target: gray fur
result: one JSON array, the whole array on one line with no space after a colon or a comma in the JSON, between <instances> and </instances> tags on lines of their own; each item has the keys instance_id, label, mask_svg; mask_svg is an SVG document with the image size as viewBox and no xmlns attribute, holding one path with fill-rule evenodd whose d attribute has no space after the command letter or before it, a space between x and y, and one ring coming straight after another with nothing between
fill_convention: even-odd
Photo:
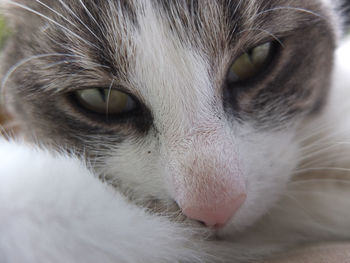
<instances>
[{"instance_id":1,"label":"gray fur","mask_svg":"<svg viewBox=\"0 0 350 263\"><path fill-rule=\"evenodd\" d=\"M28 139L58 148L64 147L68 150L80 153L82 157L95 164L94 169L106 180L113 179L112 184L131 199L138 204L162 212L180 211L174 202L149 194L140 203L137 199L137 190L131 188L113 175L102 173L113 149L114 155L125 141L144 151L140 159L150 155L160 162L157 154L161 155L163 138L170 134L166 124L159 125L159 118L150 101L142 95L150 88L141 84L134 79L138 61L136 56L137 50L136 37L142 27L140 19L145 11L144 1L116 1L84 0L85 6L75 0L58 1L43 0L41 5L38 1L29 1L14 0L19 3L35 10L43 16L39 16L9 2L5 12L15 33L7 45L2 61L3 90L8 108L21 124L23 133ZM216 114L217 119L224 119L233 125L251 125L255 131L263 133L289 129L296 126L305 118L319 114L326 104L332 69L333 53L338 39L333 20L334 13L318 0L262 0L214 0L175 0L169 1L151 0L152 8L171 38L183 49L197 54L208 66L208 79L215 95L207 106ZM137 98L140 102L139 110L131 116L120 118L96 116L77 107L71 93L78 89L92 87L108 87L113 79L118 80L123 89ZM228 70L233 62L241 53L267 41L274 41L278 47L272 63L265 71L250 82L228 86L225 81ZM144 138L154 138L155 143L149 146ZM165 65L153 65L155 74ZM170 90L171 85L167 83L160 88ZM11 66L24 61L12 72ZM182 129L175 121L175 131ZM187 221L180 215L177 221ZM151 55L157 50L147 50Z\"/></svg>"}]
</instances>

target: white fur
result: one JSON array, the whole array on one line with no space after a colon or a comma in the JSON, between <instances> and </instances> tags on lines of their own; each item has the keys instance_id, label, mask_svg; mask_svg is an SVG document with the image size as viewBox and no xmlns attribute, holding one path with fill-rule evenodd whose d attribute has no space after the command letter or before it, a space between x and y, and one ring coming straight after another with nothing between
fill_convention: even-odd
<instances>
[{"instance_id":1,"label":"white fur","mask_svg":"<svg viewBox=\"0 0 350 263\"><path fill-rule=\"evenodd\" d=\"M189 243L189 237L192 232L163 218L147 214L144 210L129 203L119 194L98 179L74 157L64 156L33 148L28 145L7 142L0 140L0 262L4 263L73 262L174 262L178 260L185 262L194 262L202 260L205 253L197 249L197 244Z\"/></svg>"},{"instance_id":2,"label":"white fur","mask_svg":"<svg viewBox=\"0 0 350 263\"><path fill-rule=\"evenodd\" d=\"M299 132L298 138L302 143L303 154L300 159L301 163L288 187L283 193L282 198L276 206L269 211L268 215L253 228L248 231L240 242L249 244L268 243L275 247L307 241L342 240L348 240L350 236L350 183L349 179L350 173L350 106L349 102L350 94L350 41L348 40L336 51L336 61L329 103L323 113L317 118L312 118L306 121L303 128Z\"/></svg>"},{"instance_id":3,"label":"white fur","mask_svg":"<svg viewBox=\"0 0 350 263\"><path fill-rule=\"evenodd\" d=\"M346 16L341 16L337 15L341 9L341 4L345 1L337 0L321 0L320 2L325 6L325 10L328 10L329 13L327 19L330 19L332 26L333 26L336 37L336 39L340 42L345 34L347 33L347 27L343 26L347 23L344 23L345 17Z\"/></svg>"},{"instance_id":4,"label":"white fur","mask_svg":"<svg viewBox=\"0 0 350 263\"><path fill-rule=\"evenodd\" d=\"M222 105L221 91L209 73L210 67L203 52L186 47L165 28L167 22L148 1L138 1L138 19L140 27L136 35L131 25L125 28L126 37L132 44L124 47L132 50L135 71L126 73L131 84L138 89L132 92L152 110L153 128L145 137L134 137L115 146L107 145L111 149L103 160L99 160L97 169L109 179L121 181L121 187L132 191L140 201L150 196L163 200L176 200L181 205L199 197L209 197L214 187L209 187L205 196L198 195L209 180L215 186L229 186L236 191L244 189L248 198L224 229L219 230L217 235L229 237L226 242L211 242L197 229L171 222L168 218L150 213L130 203L122 195L99 180L76 158L52 153L26 145L1 141L0 149L0 262L197 262L219 260L221 255L227 263L233 260L246 260L256 255L269 253L305 241L346 238L350 236L348 219L347 206L348 192L334 186L334 181L319 181L321 176L330 177L329 167L333 162L347 174L347 158L350 126L349 109L339 105L347 105L346 95L350 72L346 65L350 58L348 54L340 51L334 76L333 91L330 103L321 117L307 121L296 137L295 127L277 132L259 132L248 124L241 125L226 115ZM310 158L304 156L312 155L317 171L313 173L309 166L298 168L304 171L303 175L297 171L298 177L288 184L293 170L299 161L308 163ZM328 195L319 195L318 191L326 191ZM226 180L230 176L234 177L233 183ZM340 142L341 148L332 148Z\"/></svg>"},{"instance_id":5,"label":"white fur","mask_svg":"<svg viewBox=\"0 0 350 263\"><path fill-rule=\"evenodd\" d=\"M143 1L144 12L140 12L139 19L140 23L139 34L135 35L135 71L128 76L134 87L139 87L135 92L147 105L152 111L154 127L146 136L137 140L126 140L116 146L102 163L101 173L122 182L124 187L132 190L139 199L152 196L162 200L176 200L182 208L194 200L207 198L202 195L218 195L218 201L228 195L224 191L220 194L209 192L201 194L202 189L218 189L227 187L227 193L246 191L247 199L222 232L231 232L237 229L242 230L260 218L275 203L298 160L298 147L294 142L294 129L264 133L255 129L248 125L242 125L232 118L228 117L223 108L221 95L216 83L210 76L210 66L202 53L184 46L167 28L167 19L162 17L151 7L149 2ZM230 58L231 54L226 54L222 56ZM146 154L149 150L153 154Z\"/></svg>"},{"instance_id":6,"label":"white fur","mask_svg":"<svg viewBox=\"0 0 350 263\"><path fill-rule=\"evenodd\" d=\"M176 262L214 262L215 257L224 256L227 262L248 260L256 255L269 253L302 241L350 238L350 220L349 207L350 193L348 183L337 180L319 180L322 175L332 179L331 174L327 169L318 171L311 179L310 171L304 174L299 181L290 183L283 199L266 217L244 233L231 237L232 244L211 242L196 238L196 229L191 229L170 222L166 218L148 214L144 209L132 205L117 192L97 179L77 158L48 152L22 143L7 142L2 139L0 148L0 262L6 263L29 262ZM328 107L321 117L307 124L301 132L304 140L307 136L316 137L306 144L314 147L313 152L324 149L322 155L340 167L349 167L348 157L350 137L350 109L347 102L350 95L350 70L346 63L350 58L350 42L337 53L337 65L334 75L334 87ZM344 143L340 149L323 147L327 140L333 146L339 141ZM265 148L259 148L255 154L270 154ZM261 207L259 213L252 208L246 209L259 214L266 211L267 207ZM323 130L330 133L315 132L315 127L327 127ZM341 150L341 156L330 157ZM254 146L245 146L248 152ZM270 184L278 178L272 177ZM254 202L247 200L247 206ZM269 137L262 134L260 139ZM253 166L249 162L245 166ZM280 169L276 174L284 172ZM252 140L251 145L257 145ZM345 171L345 177L350 173ZM310 180L305 183L305 178Z\"/></svg>"}]
</instances>

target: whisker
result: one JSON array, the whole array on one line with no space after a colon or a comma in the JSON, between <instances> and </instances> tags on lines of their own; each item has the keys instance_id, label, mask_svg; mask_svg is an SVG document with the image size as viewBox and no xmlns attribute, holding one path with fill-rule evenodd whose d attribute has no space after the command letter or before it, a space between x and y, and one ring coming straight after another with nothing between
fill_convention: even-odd
<instances>
[{"instance_id":1,"label":"whisker","mask_svg":"<svg viewBox=\"0 0 350 263\"><path fill-rule=\"evenodd\" d=\"M286 6L279 6L274 8L273 8L262 11L256 14L253 18L254 20L257 17L270 12L284 10L289 10L296 11L309 14L322 19L324 20L326 18L320 14L314 12L310 10L303 8L294 7Z\"/></svg>"},{"instance_id":2,"label":"whisker","mask_svg":"<svg viewBox=\"0 0 350 263\"><path fill-rule=\"evenodd\" d=\"M79 1L81 5L84 9L88 15L100 29L101 31L102 33L103 31L100 26L100 25L95 18L91 13L84 3L82 2L84 1L80 0Z\"/></svg>"},{"instance_id":3,"label":"whisker","mask_svg":"<svg viewBox=\"0 0 350 263\"><path fill-rule=\"evenodd\" d=\"M291 181L291 182L288 184L292 186L295 185L299 185L311 183L339 183L346 184L350 185L350 180L339 179L329 178L320 178L318 179L307 179ZM310 189L306 190L309 191ZM290 190L287 190L287 191L291 191ZM295 190L291 190L292 191L294 191Z\"/></svg>"},{"instance_id":4,"label":"whisker","mask_svg":"<svg viewBox=\"0 0 350 263\"><path fill-rule=\"evenodd\" d=\"M91 29L91 28L86 25L73 11L68 5L61 0L58 0L64 8L80 22L101 44L102 42L102 41ZM77 27L76 25L73 26Z\"/></svg>"},{"instance_id":5,"label":"whisker","mask_svg":"<svg viewBox=\"0 0 350 263\"><path fill-rule=\"evenodd\" d=\"M87 60L81 59L76 59L74 60L65 60L49 64L46 66L42 68L44 69L48 69L52 67L56 66L67 63L66 64L78 62L82 62L89 63L90 66L93 66L103 68L109 69L109 67L104 65L92 62Z\"/></svg>"},{"instance_id":6,"label":"whisker","mask_svg":"<svg viewBox=\"0 0 350 263\"><path fill-rule=\"evenodd\" d=\"M254 31L258 31L263 32L269 35L277 41L283 48L285 47L281 40L274 34L270 32L267 30L266 30L259 28L249 28L241 31L237 33L240 34L247 32Z\"/></svg>"},{"instance_id":7,"label":"whisker","mask_svg":"<svg viewBox=\"0 0 350 263\"><path fill-rule=\"evenodd\" d=\"M10 135L7 129L2 125L0 125L0 136L4 138L10 138Z\"/></svg>"},{"instance_id":8,"label":"whisker","mask_svg":"<svg viewBox=\"0 0 350 263\"><path fill-rule=\"evenodd\" d=\"M52 23L61 28L66 32L70 33L71 35L84 42L84 43L94 47L99 50L101 50L99 47L94 44L83 38L79 35L74 32L61 24L49 17L27 6L13 1L11 0L3 0L6 2L13 5L21 8L39 16L47 20Z\"/></svg>"},{"instance_id":9,"label":"whisker","mask_svg":"<svg viewBox=\"0 0 350 263\"><path fill-rule=\"evenodd\" d=\"M67 54L61 53L46 53L48 54L43 54L37 55L22 59L10 68L4 76L2 81L1 84L1 91L2 95L1 98L3 99L5 96L5 86L12 74L22 66L31 61L37 59L41 59L47 57L58 56L77 57L76 55Z\"/></svg>"},{"instance_id":10,"label":"whisker","mask_svg":"<svg viewBox=\"0 0 350 263\"><path fill-rule=\"evenodd\" d=\"M39 0L33 0L35 1L43 6L49 10L65 20L67 22L73 26L76 27L76 25L60 13L44 3Z\"/></svg>"},{"instance_id":11,"label":"whisker","mask_svg":"<svg viewBox=\"0 0 350 263\"><path fill-rule=\"evenodd\" d=\"M310 211L309 212L306 206L300 201L294 193L296 193L292 191L288 190L283 193L282 192L282 196L287 198L293 202L294 202L298 209L299 208L307 217L312 218L314 217ZM287 208L283 205L276 204L275 207L283 210Z\"/></svg>"},{"instance_id":12,"label":"whisker","mask_svg":"<svg viewBox=\"0 0 350 263\"><path fill-rule=\"evenodd\" d=\"M340 143L334 141L338 140L339 142L339 137L349 141L344 143L350 143L350 140L349 128L342 125L345 122L343 117L349 110L349 106L347 106L332 112L332 116L326 116L327 119L321 118L315 121L303 128L297 138L298 142L303 146L301 148L303 152L310 152L323 146L326 146L330 144ZM334 129L335 126L338 126L338 128ZM342 116L341 120L339 116Z\"/></svg>"},{"instance_id":13,"label":"whisker","mask_svg":"<svg viewBox=\"0 0 350 263\"><path fill-rule=\"evenodd\" d=\"M307 167L309 168L301 169L297 169L293 174L295 175L307 172L316 171L333 171L346 172L350 172L350 170L349 168L333 167Z\"/></svg>"},{"instance_id":14,"label":"whisker","mask_svg":"<svg viewBox=\"0 0 350 263\"><path fill-rule=\"evenodd\" d=\"M83 60L64 60L62 61L61 61L49 64L42 68L43 69L48 69L52 67L67 63L67 64L70 63L79 62Z\"/></svg>"},{"instance_id":15,"label":"whisker","mask_svg":"<svg viewBox=\"0 0 350 263\"><path fill-rule=\"evenodd\" d=\"M346 136L350 138L350 136L347 136L348 132L347 130L339 130L335 132L325 128L319 128L319 129L318 133L310 133L305 131L305 133L309 135L304 137L305 138L298 138L299 143L302 144L301 150L306 153L306 152L311 151L315 148L320 148L318 147L329 145L330 143L334 144L335 143L348 143L348 141L339 142L335 141L334 140L338 138ZM309 142L313 137L317 137L319 138L313 140L314 141ZM323 135L326 134L328 135Z\"/></svg>"},{"instance_id":16,"label":"whisker","mask_svg":"<svg viewBox=\"0 0 350 263\"><path fill-rule=\"evenodd\" d=\"M319 154L321 154L326 151L341 146L350 146L350 142L335 142L323 148L319 149L315 151L308 151L311 153L305 154L301 157L304 159L307 159L315 156ZM319 145L315 145L315 148L320 148L320 146ZM302 150L303 151L304 151L303 147Z\"/></svg>"},{"instance_id":17,"label":"whisker","mask_svg":"<svg viewBox=\"0 0 350 263\"><path fill-rule=\"evenodd\" d=\"M312 160L306 162L302 160L301 159L301 164L299 167L299 169L304 169L309 167L320 166L324 166L326 162L327 163L331 164L334 163L343 163L348 162L349 158L347 155L345 155L339 156L339 153L335 153L331 154L328 154L324 156L316 158Z\"/></svg>"},{"instance_id":18,"label":"whisker","mask_svg":"<svg viewBox=\"0 0 350 263\"><path fill-rule=\"evenodd\" d=\"M306 128L304 132L303 130L303 136L298 137L299 143L303 143L302 144L310 140L315 137L321 137L317 139L319 140L324 139L325 136L319 136L326 131L325 130L332 124L327 124L329 123L321 125L316 125L312 126L312 129ZM327 137L333 136L333 134L331 134L327 133Z\"/></svg>"},{"instance_id":19,"label":"whisker","mask_svg":"<svg viewBox=\"0 0 350 263\"><path fill-rule=\"evenodd\" d=\"M331 211L340 215L344 212L344 206L339 207L335 206L328 209L329 202L336 203L339 199L335 192L327 192L318 190L316 191L307 191L305 188L305 191L297 190L293 191L291 190L287 193L283 195L291 201L287 206L282 202L275 207L279 210L279 214L284 213L288 216L292 208L293 217L290 217L291 221L287 223L289 227L293 226L302 226L301 230L305 230L305 227L311 228L318 233L321 229L321 234L326 234L327 237L330 234L336 235L338 239L344 232L344 226L342 221L339 221L329 213ZM308 198L320 200L325 200L324 204L317 203L316 207L309 204L304 204L303 200L305 195ZM328 213L323 213L326 208ZM346 204L345 209L349 208ZM295 213L299 213L296 217ZM288 221L288 217L284 218ZM337 227L339 223L341 227ZM326 230L329 233L325 233Z\"/></svg>"},{"instance_id":20,"label":"whisker","mask_svg":"<svg viewBox=\"0 0 350 263\"><path fill-rule=\"evenodd\" d=\"M114 83L114 79L113 78L109 87L107 99L106 112L106 120L108 121L109 108L110 96L112 89L112 87Z\"/></svg>"},{"instance_id":21,"label":"whisker","mask_svg":"<svg viewBox=\"0 0 350 263\"><path fill-rule=\"evenodd\" d=\"M20 123L19 122L12 119L8 119L10 120L6 120L5 123L0 125L0 136L5 137L3 138L10 139L15 138L15 131L20 127Z\"/></svg>"},{"instance_id":22,"label":"whisker","mask_svg":"<svg viewBox=\"0 0 350 263\"><path fill-rule=\"evenodd\" d=\"M233 16L235 16L238 12L238 11L240 8L243 1L244 0L239 0L238 4L236 6L235 10L233 12Z\"/></svg>"},{"instance_id":23,"label":"whisker","mask_svg":"<svg viewBox=\"0 0 350 263\"><path fill-rule=\"evenodd\" d=\"M312 128L314 129L309 129L307 128L303 130L304 135L299 137L298 139L299 143L304 144L306 143L309 144L308 141L314 139L312 138L316 138L318 139L313 142L319 142L323 140L328 140L334 138L332 137L337 137L343 135L347 135L349 131L345 130L341 130L333 131L332 127L334 127L337 120L333 120L322 125L318 125L318 123L315 123ZM342 113L339 113L340 117Z\"/></svg>"}]
</instances>

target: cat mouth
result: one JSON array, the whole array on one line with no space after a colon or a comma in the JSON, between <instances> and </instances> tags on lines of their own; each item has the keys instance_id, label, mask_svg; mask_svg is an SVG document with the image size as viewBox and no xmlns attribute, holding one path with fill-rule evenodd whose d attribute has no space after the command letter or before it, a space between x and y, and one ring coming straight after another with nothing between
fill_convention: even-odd
<instances>
[{"instance_id":1,"label":"cat mouth","mask_svg":"<svg viewBox=\"0 0 350 263\"><path fill-rule=\"evenodd\" d=\"M199 235L203 237L207 240L214 240L219 241L224 239L220 234L227 225L217 225L209 227L203 222L189 218L184 214L179 206L175 201L165 200L149 197L148 201L140 203L135 203L147 209L151 214L155 214L159 216L167 218L170 221L182 225L186 228L190 228L192 232L193 230L194 235Z\"/></svg>"},{"instance_id":2,"label":"cat mouth","mask_svg":"<svg viewBox=\"0 0 350 263\"><path fill-rule=\"evenodd\" d=\"M189 228L194 235L203 237L207 240L223 240L220 234L226 225L217 225L209 227L203 222L196 220L190 218L183 213L180 207L177 202L171 199L161 199L151 195L147 196L140 197L131 189L127 187L117 180L110 184L120 192L132 203L142 208L145 208L148 213L150 214L158 216L165 218L171 222L178 224L183 225L184 228Z\"/></svg>"}]
</instances>

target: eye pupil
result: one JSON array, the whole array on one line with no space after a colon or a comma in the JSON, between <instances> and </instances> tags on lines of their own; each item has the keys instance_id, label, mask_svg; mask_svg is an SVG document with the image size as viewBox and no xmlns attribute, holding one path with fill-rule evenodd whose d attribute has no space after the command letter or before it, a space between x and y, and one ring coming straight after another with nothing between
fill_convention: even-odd
<instances>
[{"instance_id":1,"label":"eye pupil","mask_svg":"<svg viewBox=\"0 0 350 263\"><path fill-rule=\"evenodd\" d=\"M103 89L99 88L98 91L101 97L104 102L108 102L107 101L108 94L106 94L106 89Z\"/></svg>"}]
</instances>

